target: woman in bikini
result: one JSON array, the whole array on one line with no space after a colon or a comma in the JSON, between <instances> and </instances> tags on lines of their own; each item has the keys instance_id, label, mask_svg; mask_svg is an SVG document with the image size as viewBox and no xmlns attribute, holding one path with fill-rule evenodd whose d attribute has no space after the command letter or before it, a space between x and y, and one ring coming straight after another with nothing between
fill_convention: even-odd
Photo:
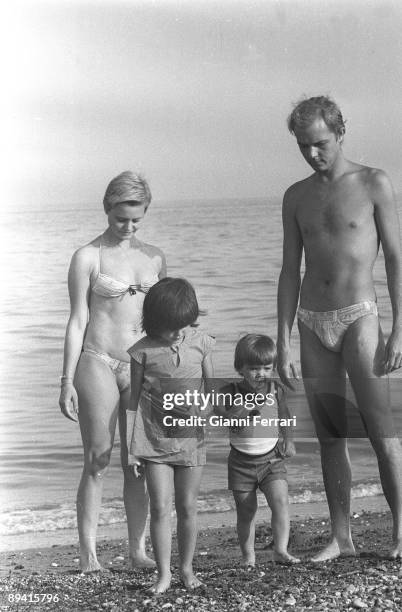
<instances>
[{"instance_id":1,"label":"woman in bikini","mask_svg":"<svg viewBox=\"0 0 402 612\"><path fill-rule=\"evenodd\" d=\"M128 527L130 561L133 567L153 566L154 562L145 554L145 526L148 508L144 479L137 479L127 465L126 426L125 416L130 396L130 364L127 349L143 336L141 329L142 304L147 290L160 279L167 275L164 254L155 247L141 242L136 235L151 200L151 195L147 182L140 176L128 171L114 178L107 188L103 202L109 225L104 233L75 252L71 261L68 279L71 308L65 339L63 374L61 380L60 408L66 417L79 422L84 449L84 466L77 496L77 519L80 543L80 562L83 573L102 570L96 555L96 533L102 493L103 479L110 460L117 420L119 424L122 464L124 475L124 498Z\"/></svg>"}]
</instances>

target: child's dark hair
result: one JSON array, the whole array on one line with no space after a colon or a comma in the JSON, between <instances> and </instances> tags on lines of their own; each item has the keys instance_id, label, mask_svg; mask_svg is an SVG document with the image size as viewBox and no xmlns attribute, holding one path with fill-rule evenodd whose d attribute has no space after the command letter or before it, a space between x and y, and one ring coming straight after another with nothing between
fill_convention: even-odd
<instances>
[{"instance_id":1,"label":"child's dark hair","mask_svg":"<svg viewBox=\"0 0 402 612\"><path fill-rule=\"evenodd\" d=\"M276 358L277 354L275 342L268 336L260 334L247 334L240 339L236 346L234 360L234 367L238 372L246 365L257 365L272 364L276 365Z\"/></svg>"},{"instance_id":2,"label":"child's dark hair","mask_svg":"<svg viewBox=\"0 0 402 612\"><path fill-rule=\"evenodd\" d=\"M149 337L156 338L163 332L176 330L194 324L200 313L196 295L193 286L186 280L182 278L177 278L167 277L154 284L144 298L143 309L142 328Z\"/></svg>"}]
</instances>

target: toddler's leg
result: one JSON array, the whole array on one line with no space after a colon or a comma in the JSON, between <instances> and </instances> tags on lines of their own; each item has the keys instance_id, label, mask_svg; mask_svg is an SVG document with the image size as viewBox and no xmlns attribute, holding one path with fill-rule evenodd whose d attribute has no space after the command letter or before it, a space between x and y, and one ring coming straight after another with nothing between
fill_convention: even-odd
<instances>
[{"instance_id":1,"label":"toddler's leg","mask_svg":"<svg viewBox=\"0 0 402 612\"><path fill-rule=\"evenodd\" d=\"M233 490L233 494L236 505L237 515L237 532L244 565L251 566L255 566L255 551L254 547L255 541L255 519L257 508L257 499L256 490L250 491L241 491Z\"/></svg>"},{"instance_id":2,"label":"toddler's leg","mask_svg":"<svg viewBox=\"0 0 402 612\"><path fill-rule=\"evenodd\" d=\"M152 593L161 593L165 591L169 588L171 580L170 562L171 552L171 515L172 507L173 469L170 465L148 462L147 461L145 470L150 500L150 533L156 562L158 570L158 579L151 589Z\"/></svg>"},{"instance_id":3,"label":"toddler's leg","mask_svg":"<svg viewBox=\"0 0 402 612\"><path fill-rule=\"evenodd\" d=\"M180 571L183 582L187 588L192 589L199 587L202 583L195 577L193 570L193 558L196 544L197 534L197 499L202 473L202 466L191 467L181 466L176 466L174 472L175 500L175 504L177 516L177 531Z\"/></svg>"},{"instance_id":4,"label":"toddler's leg","mask_svg":"<svg viewBox=\"0 0 402 612\"><path fill-rule=\"evenodd\" d=\"M289 538L290 526L289 506L288 495L288 485L286 480L280 479L275 479L266 483L262 489L272 513L271 524L274 543L274 558L277 563L282 563L286 564L293 563L298 563L300 560L289 554L287 550Z\"/></svg>"}]
</instances>

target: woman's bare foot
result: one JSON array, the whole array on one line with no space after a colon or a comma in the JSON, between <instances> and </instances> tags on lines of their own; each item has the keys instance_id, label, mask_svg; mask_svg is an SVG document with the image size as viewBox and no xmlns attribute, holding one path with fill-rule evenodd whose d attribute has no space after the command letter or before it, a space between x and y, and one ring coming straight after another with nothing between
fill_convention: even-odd
<instances>
[{"instance_id":1,"label":"woman's bare foot","mask_svg":"<svg viewBox=\"0 0 402 612\"><path fill-rule=\"evenodd\" d=\"M145 554L139 555L133 555L129 557L130 565L132 569L151 569L155 568L156 564L154 560L149 557Z\"/></svg>"},{"instance_id":2,"label":"woman's bare foot","mask_svg":"<svg viewBox=\"0 0 402 612\"><path fill-rule=\"evenodd\" d=\"M295 564L300 563L300 559L296 557L293 556L286 551L287 552L281 552L275 551L273 557L275 563L286 565L291 565Z\"/></svg>"},{"instance_id":3,"label":"woman's bare foot","mask_svg":"<svg viewBox=\"0 0 402 612\"><path fill-rule=\"evenodd\" d=\"M193 571L181 571L181 578L184 585L188 590L193 590L203 586L203 583L194 575Z\"/></svg>"},{"instance_id":4,"label":"woman's bare foot","mask_svg":"<svg viewBox=\"0 0 402 612\"><path fill-rule=\"evenodd\" d=\"M402 538L398 538L393 544L389 551L388 555L386 556L390 559L401 559L402 557Z\"/></svg>"},{"instance_id":5,"label":"woman's bare foot","mask_svg":"<svg viewBox=\"0 0 402 612\"><path fill-rule=\"evenodd\" d=\"M169 572L170 573L163 576L160 576L156 582L147 590L148 593L152 595L157 595L163 593L169 589L171 582L171 573Z\"/></svg>"},{"instance_id":6,"label":"woman's bare foot","mask_svg":"<svg viewBox=\"0 0 402 612\"><path fill-rule=\"evenodd\" d=\"M339 557L345 557L356 556L355 548L352 541L346 542L341 548L338 543L338 541L334 538L324 549L311 558L311 562L318 563L323 562L335 559Z\"/></svg>"}]
</instances>

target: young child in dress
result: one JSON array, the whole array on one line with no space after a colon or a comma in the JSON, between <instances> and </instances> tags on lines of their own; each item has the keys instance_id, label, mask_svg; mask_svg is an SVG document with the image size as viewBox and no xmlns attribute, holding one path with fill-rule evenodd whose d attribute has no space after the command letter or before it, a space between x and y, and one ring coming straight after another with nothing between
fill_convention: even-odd
<instances>
[{"instance_id":1,"label":"young child in dress","mask_svg":"<svg viewBox=\"0 0 402 612\"><path fill-rule=\"evenodd\" d=\"M155 284L146 295L143 306L143 329L147 334L128 351L131 357L131 404L128 413L128 432L129 463L133 464L135 473L139 477L145 472L150 500L150 533L158 571L158 579L151 589L152 593L162 593L170 587L170 579L172 491L174 491L177 520L177 531L180 573L184 585L192 590L202 583L195 577L192 565L197 536L196 517L196 506L203 465L206 460L203 426L189 422L186 426L171 426L175 419L202 416L194 402L181 407L181 401L171 410L173 394L200 391L204 380L208 389L208 381L213 375L211 352L215 342L214 338L194 328L199 312L195 291L189 282L184 279L167 277Z\"/></svg>"},{"instance_id":2,"label":"young child in dress","mask_svg":"<svg viewBox=\"0 0 402 612\"><path fill-rule=\"evenodd\" d=\"M220 389L220 393L225 394L223 405L215 406L215 412L230 419L230 442L231 448L228 460L228 486L234 497L237 514L237 532L244 565L255 566L255 519L257 508L257 488L262 491L272 512L271 526L273 535L274 557L276 562L286 564L296 563L300 561L287 552L290 526L287 475L284 458L295 455L295 448L291 436L291 426L282 427L278 430L278 422L272 421L273 427L263 425L270 419L290 419L283 387L279 382L271 380L275 368L276 358L276 346L272 339L265 335L249 334L240 339L235 349L234 368L244 379L240 382L231 383Z\"/></svg>"}]
</instances>

